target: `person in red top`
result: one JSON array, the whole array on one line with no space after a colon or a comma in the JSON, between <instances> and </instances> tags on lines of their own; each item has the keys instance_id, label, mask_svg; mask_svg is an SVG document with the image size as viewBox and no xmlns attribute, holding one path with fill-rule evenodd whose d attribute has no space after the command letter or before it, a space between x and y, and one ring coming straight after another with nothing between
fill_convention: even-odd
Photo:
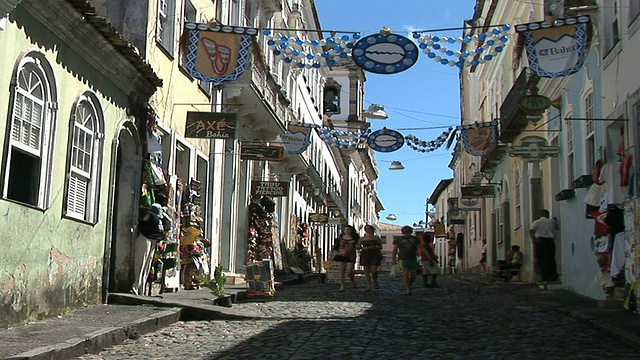
<instances>
[{"instance_id":1,"label":"person in red top","mask_svg":"<svg viewBox=\"0 0 640 360\"><path fill-rule=\"evenodd\" d=\"M423 271L422 275L425 288L436 288L440 286L435 282L440 270L438 264L438 257L435 253L432 241L431 234L425 233L422 237L421 241L424 246L418 248L418 251L420 258Z\"/></svg>"}]
</instances>

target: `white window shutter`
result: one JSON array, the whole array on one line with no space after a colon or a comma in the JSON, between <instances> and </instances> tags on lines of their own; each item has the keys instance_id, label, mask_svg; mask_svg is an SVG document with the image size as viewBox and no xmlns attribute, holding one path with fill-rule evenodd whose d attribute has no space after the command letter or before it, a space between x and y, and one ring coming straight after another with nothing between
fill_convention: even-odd
<instances>
[{"instance_id":1,"label":"white window shutter","mask_svg":"<svg viewBox=\"0 0 640 360\"><path fill-rule=\"evenodd\" d=\"M70 216L79 218L84 220L86 216L86 212L88 181L74 174L71 174L69 180L69 186L67 200L67 215Z\"/></svg>"}]
</instances>

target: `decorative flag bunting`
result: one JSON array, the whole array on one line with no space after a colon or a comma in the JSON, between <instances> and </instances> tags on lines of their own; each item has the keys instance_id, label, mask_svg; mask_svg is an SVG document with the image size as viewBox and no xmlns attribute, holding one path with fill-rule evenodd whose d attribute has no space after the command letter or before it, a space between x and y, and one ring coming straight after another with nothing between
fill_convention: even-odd
<instances>
[{"instance_id":1,"label":"decorative flag bunting","mask_svg":"<svg viewBox=\"0 0 640 360\"><path fill-rule=\"evenodd\" d=\"M473 125L458 126L457 128L450 127L434 140L424 142L413 135L404 136L395 130L384 128L373 132L369 129L358 131L340 131L318 125L296 123L288 125L288 130L281 138L289 154L299 154L305 151L309 144L310 129L317 129L321 139L330 146L340 148L354 148L366 143L375 151L384 152L390 152L400 149L406 143L412 149L419 152L432 152L440 148L451 136L455 136L456 130L461 129L483 128L491 127L492 135L491 140L493 144L491 148L487 148L486 152L490 151L497 142L497 121L487 123L477 123ZM482 147L483 143L477 146Z\"/></svg>"},{"instance_id":2,"label":"decorative flag bunting","mask_svg":"<svg viewBox=\"0 0 640 360\"><path fill-rule=\"evenodd\" d=\"M318 130L320 138L326 143L330 146L338 148L354 148L366 142L369 134L372 131L369 129L358 131L353 132L341 131L323 127L319 127Z\"/></svg>"},{"instance_id":3,"label":"decorative flag bunting","mask_svg":"<svg viewBox=\"0 0 640 360\"><path fill-rule=\"evenodd\" d=\"M361 37L355 32L351 37L347 35L337 36L333 36L319 40L311 40L301 39L296 37L279 34L272 36L270 30L266 30L262 33L267 37L267 44L275 56L295 68L317 68L336 65L340 58L347 58L357 40Z\"/></svg>"},{"instance_id":4,"label":"decorative flag bunting","mask_svg":"<svg viewBox=\"0 0 640 360\"><path fill-rule=\"evenodd\" d=\"M416 63L420 50L428 57L444 65L463 67L477 66L493 59L503 51L508 40L507 33L511 28L510 24L505 24L484 33L462 37L441 37L429 34L422 36L423 31L413 32L412 37L418 44L403 36L391 33L391 29L385 28L379 33L362 38L358 32L351 35L333 36L319 40L307 40L281 34L272 35L271 30L264 30L268 46L275 56L295 68L318 68L337 65L340 60L351 56L355 63L366 71L383 74L391 74L406 70ZM451 50L446 46L463 45L466 50Z\"/></svg>"},{"instance_id":5,"label":"decorative flag bunting","mask_svg":"<svg viewBox=\"0 0 640 360\"><path fill-rule=\"evenodd\" d=\"M254 28L227 26L215 26L211 27L207 24L187 22L185 26L188 32L188 41L185 67L191 76L196 79L208 82L219 83L236 80L244 71L249 60L251 40L251 36L257 35L258 30Z\"/></svg>"},{"instance_id":6,"label":"decorative flag bunting","mask_svg":"<svg viewBox=\"0 0 640 360\"><path fill-rule=\"evenodd\" d=\"M540 22L517 25L516 32L524 37L524 44L530 69L538 76L546 78L554 78L572 75L581 69L585 60L590 28L590 16L581 16L574 18L568 18L556 20L552 22Z\"/></svg>"},{"instance_id":7,"label":"decorative flag bunting","mask_svg":"<svg viewBox=\"0 0 640 360\"><path fill-rule=\"evenodd\" d=\"M495 148L498 140L497 121L490 121L492 122L474 123L476 124L458 126L456 129L461 132L461 135L465 149L468 153L474 156L485 156Z\"/></svg>"},{"instance_id":8,"label":"decorative flag bunting","mask_svg":"<svg viewBox=\"0 0 640 360\"><path fill-rule=\"evenodd\" d=\"M444 145L448 138L450 136L454 129L450 127L434 140L428 141L423 141L419 139L413 135L407 135L405 138L407 145L412 149L424 153L428 152L432 152L436 150Z\"/></svg>"},{"instance_id":9,"label":"decorative flag bunting","mask_svg":"<svg viewBox=\"0 0 640 360\"><path fill-rule=\"evenodd\" d=\"M288 154L300 154L304 152L310 144L310 140L311 128L307 126L293 125L289 124L285 133L280 136L283 142Z\"/></svg>"},{"instance_id":10,"label":"decorative flag bunting","mask_svg":"<svg viewBox=\"0 0 640 360\"><path fill-rule=\"evenodd\" d=\"M503 52L508 39L506 33L511 29L510 25L505 24L490 31L476 35L455 38L453 37L442 37L427 35L421 37L419 32L413 32L413 38L419 42L418 47L431 59L444 65L455 66L460 68L480 65L495 58L498 54ZM467 45L465 46L472 49L462 51L449 49L445 46L452 45L459 45L463 43Z\"/></svg>"}]
</instances>

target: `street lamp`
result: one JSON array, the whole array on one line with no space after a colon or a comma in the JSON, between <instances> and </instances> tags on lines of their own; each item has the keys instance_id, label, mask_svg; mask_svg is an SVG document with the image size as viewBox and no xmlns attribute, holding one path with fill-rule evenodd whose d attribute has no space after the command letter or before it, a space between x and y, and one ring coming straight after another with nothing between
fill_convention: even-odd
<instances>
[{"instance_id":1,"label":"street lamp","mask_svg":"<svg viewBox=\"0 0 640 360\"><path fill-rule=\"evenodd\" d=\"M401 170L406 169L400 161L392 161L390 166L389 169L390 170Z\"/></svg>"},{"instance_id":2,"label":"street lamp","mask_svg":"<svg viewBox=\"0 0 640 360\"><path fill-rule=\"evenodd\" d=\"M388 116L384 109L384 105L375 104L371 104L367 110L363 111L363 115L365 118L381 120L385 120L389 117Z\"/></svg>"},{"instance_id":3,"label":"street lamp","mask_svg":"<svg viewBox=\"0 0 640 360\"><path fill-rule=\"evenodd\" d=\"M386 219L390 221L394 221L397 220L397 216L394 214L390 214L386 216Z\"/></svg>"}]
</instances>

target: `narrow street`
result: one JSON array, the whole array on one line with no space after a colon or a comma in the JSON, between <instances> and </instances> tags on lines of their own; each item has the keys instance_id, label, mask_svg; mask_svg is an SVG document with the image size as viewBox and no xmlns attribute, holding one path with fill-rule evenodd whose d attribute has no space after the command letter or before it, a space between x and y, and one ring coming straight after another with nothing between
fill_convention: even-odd
<instances>
[{"instance_id":1,"label":"narrow street","mask_svg":"<svg viewBox=\"0 0 640 360\"><path fill-rule=\"evenodd\" d=\"M364 277L357 277L360 288L338 293L336 284L320 284L315 281L288 287L271 299L249 299L233 304L234 310L240 310L250 318L246 320L194 321L178 323L94 355L88 355L78 358L85 360L108 359L338 359L541 359L640 359L637 349L572 317L539 307L509 293L504 286L466 281L452 276L439 276L440 288L424 289L419 277L412 296L403 295L400 280L382 274L381 290L364 291Z\"/></svg>"}]
</instances>

